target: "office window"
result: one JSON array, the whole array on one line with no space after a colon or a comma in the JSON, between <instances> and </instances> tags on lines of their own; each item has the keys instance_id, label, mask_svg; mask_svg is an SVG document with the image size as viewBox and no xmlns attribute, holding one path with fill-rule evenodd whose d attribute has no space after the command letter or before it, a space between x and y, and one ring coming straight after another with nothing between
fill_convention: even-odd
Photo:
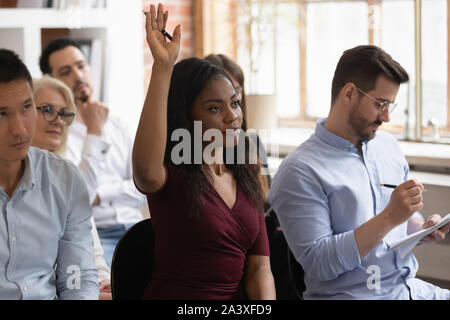
<instances>
[{"instance_id":1,"label":"office window","mask_svg":"<svg viewBox=\"0 0 450 320\"><path fill-rule=\"evenodd\" d=\"M242 1L246 2L245 11L246 14L237 16L238 25L245 26L238 33L242 36L237 39L237 51L238 61L246 61L243 67L246 69L246 89L248 93L271 94L275 93L275 84L276 80L275 75L276 47L275 36L277 21L277 17L275 11L277 6L272 2L264 1L260 4L256 5L250 1Z\"/></svg>"},{"instance_id":2,"label":"office window","mask_svg":"<svg viewBox=\"0 0 450 320\"><path fill-rule=\"evenodd\" d=\"M275 3L271 1L263 1L259 3L246 1L244 9L245 15L238 14L238 23L241 29L238 33L237 60L244 69L246 76L246 90L248 94L277 94L277 111L279 117L296 115L299 109L300 97L299 93L300 87L300 56L298 40L299 36L299 8L296 2L288 1Z\"/></svg>"},{"instance_id":3,"label":"office window","mask_svg":"<svg viewBox=\"0 0 450 320\"><path fill-rule=\"evenodd\" d=\"M448 52L447 33L448 29L447 22L447 1L443 0L423 0L422 5L422 70L423 102L424 100L422 124L427 127L429 121L436 121L440 127L448 126L449 122L448 115L447 89L448 83L448 71L447 58Z\"/></svg>"},{"instance_id":4,"label":"office window","mask_svg":"<svg viewBox=\"0 0 450 320\"><path fill-rule=\"evenodd\" d=\"M336 63L344 50L362 44L372 44L382 47L407 70L410 76L409 83L401 85L397 98L398 107L391 115L391 122L384 127L401 137L413 138L416 124L416 110L421 110L422 140L430 140L433 136L433 127L438 129L438 142L450 142L450 123L448 47L449 30L448 13L449 0L421 0L421 55L416 55L415 38L417 34L415 15L416 0L212 0L207 3L228 3L231 15L236 17L230 29L237 30L233 43L235 50L230 54L244 69L247 79L247 92L253 94L274 94L278 97L275 115L280 126L314 126L317 119L328 115L331 97L331 83ZM421 78L417 78L415 63L421 61ZM421 93L421 103L416 102L417 97L416 90ZM219 17L224 11L214 13ZM219 42L229 41L222 38ZM212 44L210 48L219 47Z\"/></svg>"},{"instance_id":5,"label":"office window","mask_svg":"<svg viewBox=\"0 0 450 320\"><path fill-rule=\"evenodd\" d=\"M378 14L374 19L374 30L377 30L380 35L374 44L380 46L384 49L408 71L410 81L406 84L401 85L397 98L398 105L396 110L391 115L390 126L395 126L400 129L409 127L411 132L415 122L415 102L414 93L416 80L415 59L414 19L414 0L388 1L384 0L380 6L373 6L374 10L378 10ZM412 132L407 133L412 136Z\"/></svg>"},{"instance_id":6,"label":"office window","mask_svg":"<svg viewBox=\"0 0 450 320\"><path fill-rule=\"evenodd\" d=\"M312 2L307 4L306 9L306 58L306 116L310 118L318 118L327 116L329 111L331 99L331 84L334 72L337 62L344 51L349 48L368 42L368 8L366 3L361 1L354 1L350 2L336 3L330 2Z\"/></svg>"}]
</instances>

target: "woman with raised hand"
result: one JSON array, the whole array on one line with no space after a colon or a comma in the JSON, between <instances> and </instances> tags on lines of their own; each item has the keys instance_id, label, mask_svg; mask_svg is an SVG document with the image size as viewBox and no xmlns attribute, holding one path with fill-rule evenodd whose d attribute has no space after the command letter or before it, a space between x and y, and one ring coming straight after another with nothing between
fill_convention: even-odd
<instances>
[{"instance_id":1,"label":"woman with raised hand","mask_svg":"<svg viewBox=\"0 0 450 320\"><path fill-rule=\"evenodd\" d=\"M68 135L68 130L74 119L76 112L76 108L72 92L65 84L58 80L44 75L42 78L33 80L33 89L34 101L38 110L38 118L35 133L33 137L32 145L41 149L47 150L56 154L64 158L66 153L66 147ZM101 291L100 296L101 299L110 299L112 295L108 292L110 287L110 270L105 261L103 248L102 248L94 220L95 219L91 218L92 229L91 230L94 241L94 246L95 262L99 276L98 280ZM89 160L83 159L78 167L84 178L88 187L89 196L92 204L96 194L95 188L96 184L95 176L92 172Z\"/></svg>"},{"instance_id":2,"label":"woman with raised hand","mask_svg":"<svg viewBox=\"0 0 450 320\"><path fill-rule=\"evenodd\" d=\"M239 98L228 75L223 70L205 60L194 58L185 59L175 64L180 46L181 29L179 25L174 30L172 42L164 37L168 14L160 3L157 10L152 4L146 18L147 38L154 60L150 83L136 135L133 151L133 166L135 183L140 190L147 195L155 234L155 250L152 278L145 291L144 298L149 299L257 299L275 299L275 289L269 261L269 250L263 212L263 199L258 178L260 166L250 163L247 148L245 155L245 163L225 160L226 149L233 149L238 154L239 135L243 119ZM200 137L210 130L215 132L213 140L215 147L211 153L213 161L203 159L209 146L202 141L194 141L199 135L199 123L201 128ZM188 142L188 147L181 150L174 140L180 134L184 137L183 144Z\"/></svg>"}]
</instances>

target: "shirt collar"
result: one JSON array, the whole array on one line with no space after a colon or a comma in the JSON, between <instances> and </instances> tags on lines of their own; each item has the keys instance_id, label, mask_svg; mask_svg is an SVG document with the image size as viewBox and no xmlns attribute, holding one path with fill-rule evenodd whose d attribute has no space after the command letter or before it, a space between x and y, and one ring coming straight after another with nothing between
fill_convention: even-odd
<instances>
[{"instance_id":1,"label":"shirt collar","mask_svg":"<svg viewBox=\"0 0 450 320\"><path fill-rule=\"evenodd\" d=\"M323 118L318 120L316 125L315 134L324 142L341 150L348 151L358 152L355 146L348 140L336 135L325 128L324 129L324 125L328 118ZM362 144L363 149L367 148L367 141L363 141Z\"/></svg>"}]
</instances>

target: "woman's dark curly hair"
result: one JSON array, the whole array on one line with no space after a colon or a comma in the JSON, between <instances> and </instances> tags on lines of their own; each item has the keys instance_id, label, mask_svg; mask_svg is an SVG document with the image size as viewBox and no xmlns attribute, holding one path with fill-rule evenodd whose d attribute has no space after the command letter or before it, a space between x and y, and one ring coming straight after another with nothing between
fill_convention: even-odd
<instances>
[{"instance_id":1,"label":"woman's dark curly hair","mask_svg":"<svg viewBox=\"0 0 450 320\"><path fill-rule=\"evenodd\" d=\"M194 119L191 118L192 109L194 102L204 88L210 81L218 79L222 77L227 79L232 83L230 79L223 69L203 59L195 58L188 58L177 63L174 67L169 90L167 115L168 119L167 130L167 137L165 155L165 162L175 166L171 158L172 149L179 142L170 140L175 129L183 128L187 129L194 138L193 125ZM237 150L239 145L234 147L235 162L230 163L224 159L225 166L232 172L237 183L251 201L257 210L262 211L264 203L260 184L258 178L260 168L260 164L250 164L249 157L249 141L247 137L244 139L240 139L240 143L245 143L245 156L246 160L244 164L240 164L237 160L238 153ZM183 163L176 166L181 170L189 184L188 193L191 204L190 216L198 216L199 209L202 204L202 194L211 190L210 178L206 164L194 164L193 158L189 163ZM191 138L191 155L194 155L194 144ZM227 153L224 149L224 158Z\"/></svg>"}]
</instances>

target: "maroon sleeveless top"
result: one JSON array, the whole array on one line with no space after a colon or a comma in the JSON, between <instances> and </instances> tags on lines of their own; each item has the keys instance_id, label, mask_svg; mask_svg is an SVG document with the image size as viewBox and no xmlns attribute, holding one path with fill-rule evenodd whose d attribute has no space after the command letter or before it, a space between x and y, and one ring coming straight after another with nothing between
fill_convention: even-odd
<instances>
[{"instance_id":1,"label":"maroon sleeveless top","mask_svg":"<svg viewBox=\"0 0 450 320\"><path fill-rule=\"evenodd\" d=\"M237 198L234 206L231 210L211 185L210 192L203 195L204 203L200 210L198 218L189 217L187 210L189 206L186 191L189 187L189 183L179 169L173 165L165 165L166 177L165 183L159 191L147 195L152 222L155 233L155 251L152 278L145 290L143 299L178 299L182 300L193 299L203 300L212 299L242 299L243 295L241 283L243 276L244 266L247 255L260 255L269 256L269 247L264 217L262 212L257 211L250 200L237 183Z\"/></svg>"}]
</instances>

